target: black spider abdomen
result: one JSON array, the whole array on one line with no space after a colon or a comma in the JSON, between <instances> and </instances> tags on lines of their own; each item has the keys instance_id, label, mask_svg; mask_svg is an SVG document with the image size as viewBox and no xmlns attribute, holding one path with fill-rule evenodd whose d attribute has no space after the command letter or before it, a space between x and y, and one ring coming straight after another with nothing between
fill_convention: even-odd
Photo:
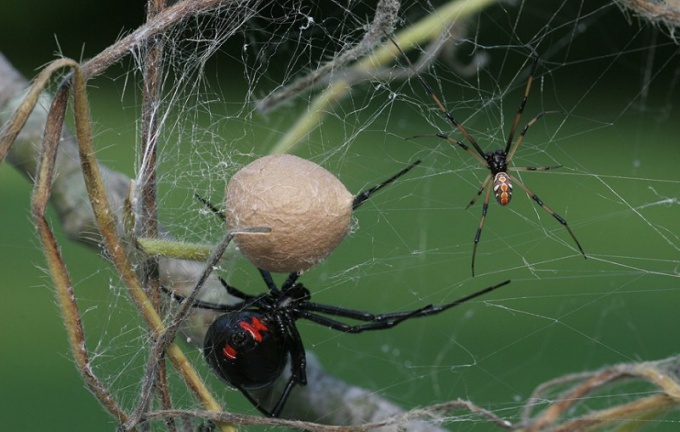
<instances>
[{"instance_id":1,"label":"black spider abdomen","mask_svg":"<svg viewBox=\"0 0 680 432\"><path fill-rule=\"evenodd\" d=\"M206 335L203 351L205 358L217 375L229 384L235 387L250 390L260 389L271 385L281 374L287 362L289 348L287 340L278 326L272 323L259 313L247 311L238 313L222 315L212 323Z\"/></svg>"}]
</instances>

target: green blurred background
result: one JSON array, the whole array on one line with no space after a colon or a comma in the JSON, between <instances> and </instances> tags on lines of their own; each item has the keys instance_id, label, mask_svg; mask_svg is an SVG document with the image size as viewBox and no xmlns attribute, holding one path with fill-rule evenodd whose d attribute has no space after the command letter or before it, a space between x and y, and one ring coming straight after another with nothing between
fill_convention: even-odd
<instances>
[{"instance_id":1,"label":"green blurred background","mask_svg":"<svg viewBox=\"0 0 680 432\"><path fill-rule=\"evenodd\" d=\"M680 160L679 51L666 33L602 2L588 7L571 1L492 7L474 22L463 52L486 47L493 61L480 77L458 78L442 60L426 76L484 147L500 147L521 94L525 75L520 73L512 91L504 93L529 51L516 43L538 41L543 62L527 109L526 120L541 110L563 109L533 127L514 161L518 165L563 165L562 170L521 175L526 184L569 222L590 258L582 260L564 229L518 191L511 205L504 209L492 202L477 258L478 278L469 277L471 242L482 206L464 210L485 174L466 153L433 139L405 141L403 137L432 132L433 124L450 131L416 83L389 85L400 94L394 102L370 83L359 87L312 135L299 152L338 174L352 192L376 183L417 157L425 161L413 174L365 205L356 216L360 227L326 262L303 277L318 301L378 312L405 309L451 300L509 277L514 281L508 288L445 315L414 321L393 330L358 336L342 335L311 324L299 323L305 341L331 373L373 390L408 408L463 397L513 420L534 386L557 376L621 362L659 359L678 353L680 240L677 167ZM1 220L0 229L0 273L5 276L0 293L0 337L3 347L0 375L0 416L4 430L111 430L115 426L83 386L69 356L64 329L29 214L30 184L6 162L0 169ZM180 238L209 241L219 238L219 226L191 198L195 191L220 201L224 180L200 178L201 168L215 169L224 156L236 166L266 152L310 101L306 95L283 111L262 117L243 104L249 82L238 61L244 40L238 37L224 45L206 67L206 77L225 99L211 105L204 129L210 133L232 135L200 146L195 143L174 144L161 170L161 220ZM60 51L67 56L89 58L144 20L142 3L37 2L5 4L0 29L0 50L29 78ZM109 265L96 254L59 237L72 275L98 370L126 405L134 402L137 378L144 360L136 349L145 342L133 310ZM90 85L99 160L131 176L135 173L134 148L139 100L129 59ZM231 275L233 283L250 293L264 289L248 265L240 265ZM254 95L269 93L282 71L273 67L272 76L257 70ZM231 408L253 412L236 392L222 393ZM650 423L650 430L678 430L677 417ZM452 430L494 430L490 426L473 421L452 424ZM371 4L358 4L350 17L370 16ZM275 52L288 62L290 44ZM210 374L194 351L197 366L207 378ZM411 7L404 19L416 20L419 10ZM230 150L214 145L230 139ZM506 116L503 130L498 127L501 111ZM180 163L187 154L189 166Z\"/></svg>"}]
</instances>

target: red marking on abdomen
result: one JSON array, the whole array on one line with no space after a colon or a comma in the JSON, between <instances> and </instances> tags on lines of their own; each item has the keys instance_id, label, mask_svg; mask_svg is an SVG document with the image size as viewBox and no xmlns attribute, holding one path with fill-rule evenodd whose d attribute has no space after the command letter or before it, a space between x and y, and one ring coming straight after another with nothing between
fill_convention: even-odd
<instances>
[{"instance_id":1,"label":"red marking on abdomen","mask_svg":"<svg viewBox=\"0 0 680 432\"><path fill-rule=\"evenodd\" d=\"M250 323L243 321L239 322L240 327L249 333L253 339L257 342L261 342L263 339L261 332L269 331L268 327L257 318L253 317Z\"/></svg>"},{"instance_id":2,"label":"red marking on abdomen","mask_svg":"<svg viewBox=\"0 0 680 432\"><path fill-rule=\"evenodd\" d=\"M225 357L231 360L232 360L236 359L237 355L237 351L233 347L229 345L225 345L222 351Z\"/></svg>"}]
</instances>

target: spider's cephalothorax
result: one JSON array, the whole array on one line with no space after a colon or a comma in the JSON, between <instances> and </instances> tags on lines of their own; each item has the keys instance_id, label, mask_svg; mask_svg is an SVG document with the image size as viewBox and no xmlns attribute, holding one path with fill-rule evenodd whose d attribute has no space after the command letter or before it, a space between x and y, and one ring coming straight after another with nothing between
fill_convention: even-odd
<instances>
[{"instance_id":1,"label":"spider's cephalothorax","mask_svg":"<svg viewBox=\"0 0 680 432\"><path fill-rule=\"evenodd\" d=\"M242 301L232 305L224 305L198 301L193 303L194 307L225 312L211 324L205 338L203 352L212 369L226 382L241 391L255 407L267 416L278 417L295 385L307 385L305 348L296 326L296 320L305 319L334 330L347 333L354 333L391 328L408 319L438 314L505 285L508 281L481 290L452 302L439 306L428 305L415 310L382 314L378 314L311 302L310 292L297 281L299 273L291 273L279 289L268 271L259 270L269 292L255 296L244 293L220 279L228 293ZM252 395L251 391L268 388L280 377L289 360L291 375L281 393L271 407ZM331 317L352 319L364 323L351 325L337 320ZM184 297L170 293L177 301L183 301Z\"/></svg>"},{"instance_id":2,"label":"spider's cephalothorax","mask_svg":"<svg viewBox=\"0 0 680 432\"><path fill-rule=\"evenodd\" d=\"M391 41L406 60L415 75L430 97L444 115L472 147L461 141L442 133L433 134L439 138L444 139L464 150L481 163L489 172L477 193L468 204L467 208L474 204L482 193L487 190L482 209L482 216L474 238L471 266L473 277L475 272L475 260L476 252L487 213L491 189L493 189L497 202L503 206L508 205L512 197L513 183L521 187L527 195L565 227L585 259L585 252L568 225L566 220L552 210L532 191L516 178L509 174L508 171L547 171L561 166L527 167L520 167L510 166L513 157L529 128L544 116L547 112L540 112L525 125L514 141L514 137L523 114L530 91L538 61L538 55L532 55L530 70L523 96L509 133L504 150L500 149L495 152L484 152L481 147L465 128L446 108L436 95L430 85L420 76L403 51L393 38L387 35ZM492 179L494 188L486 189Z\"/></svg>"},{"instance_id":3,"label":"spider's cephalothorax","mask_svg":"<svg viewBox=\"0 0 680 432\"><path fill-rule=\"evenodd\" d=\"M508 168L507 163L507 154L501 149L499 149L495 152L487 152L484 156L489 168L494 176L500 173L506 172Z\"/></svg>"}]
</instances>

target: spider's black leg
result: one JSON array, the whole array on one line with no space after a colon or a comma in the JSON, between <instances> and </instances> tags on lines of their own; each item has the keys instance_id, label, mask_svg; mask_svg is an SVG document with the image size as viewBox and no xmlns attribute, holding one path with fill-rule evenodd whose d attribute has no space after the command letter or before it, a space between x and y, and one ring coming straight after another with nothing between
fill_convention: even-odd
<instances>
[{"instance_id":1,"label":"spider's black leg","mask_svg":"<svg viewBox=\"0 0 680 432\"><path fill-rule=\"evenodd\" d=\"M290 350L291 360L291 372L294 382L303 386L307 385L306 366L306 355L302 339L295 324L295 319L287 313L284 319L284 323L291 338Z\"/></svg>"},{"instance_id":2,"label":"spider's black leg","mask_svg":"<svg viewBox=\"0 0 680 432\"><path fill-rule=\"evenodd\" d=\"M191 306L196 308L203 309L213 310L225 312L236 311L242 310L246 305L249 301L244 301L231 305L219 304L201 301L202 300L195 300ZM181 303L188 299L187 297L176 293L162 286L161 288L163 292L169 295L176 301L179 303Z\"/></svg>"},{"instance_id":3,"label":"spider's black leg","mask_svg":"<svg viewBox=\"0 0 680 432\"><path fill-rule=\"evenodd\" d=\"M417 314L408 318L415 318L428 316L437 314L460 305L480 296L487 294L510 283L510 279L478 291L441 306L431 306L424 308ZM390 313L386 316L392 315ZM381 318L386 315L382 315Z\"/></svg>"},{"instance_id":4,"label":"spider's black leg","mask_svg":"<svg viewBox=\"0 0 680 432\"><path fill-rule=\"evenodd\" d=\"M479 197L483 192L492 178L492 174L488 174L487 176L480 187L477 193L475 194L466 207L466 210L476 202Z\"/></svg>"},{"instance_id":5,"label":"spider's black leg","mask_svg":"<svg viewBox=\"0 0 680 432\"><path fill-rule=\"evenodd\" d=\"M274 417L278 418L286 403L291 391L297 383L296 382L293 375L291 376L288 381L279 399L274 407L271 412L272 413L267 413L261 409L260 410L270 417Z\"/></svg>"},{"instance_id":6,"label":"spider's black leg","mask_svg":"<svg viewBox=\"0 0 680 432\"><path fill-rule=\"evenodd\" d=\"M520 133L515 143L509 151L510 152L506 152L506 163L510 164L514 155L527 132L531 126L532 126L545 115L552 114L561 113L561 111L543 111L538 114L526 124Z\"/></svg>"},{"instance_id":7,"label":"spider's black leg","mask_svg":"<svg viewBox=\"0 0 680 432\"><path fill-rule=\"evenodd\" d=\"M390 328L395 326L403 321L416 316L425 311L430 309L433 305L428 305L416 310L389 314L389 317L381 318L381 316L365 312L357 311L334 307L329 305L318 305L321 313L355 319L363 321L369 321L369 323L362 325L351 325L320 315L306 311L308 304L305 304L305 310L299 313L300 317L337 331L348 333L358 333L369 330L374 330Z\"/></svg>"},{"instance_id":8,"label":"spider's black leg","mask_svg":"<svg viewBox=\"0 0 680 432\"><path fill-rule=\"evenodd\" d=\"M535 167L531 166L525 167L508 167L508 170L515 171L546 171L554 169L557 169L562 167L562 165L554 165L556 166L551 166Z\"/></svg>"},{"instance_id":9,"label":"spider's black leg","mask_svg":"<svg viewBox=\"0 0 680 432\"><path fill-rule=\"evenodd\" d=\"M467 131L464 127L445 107L436 95L432 88L418 72L401 48L391 36L388 33L387 36L406 61L415 77L416 77L423 87L428 95L439 108L443 115L462 133L465 138L475 149L480 156L484 158L484 152L476 141Z\"/></svg>"},{"instance_id":10,"label":"spider's black leg","mask_svg":"<svg viewBox=\"0 0 680 432\"><path fill-rule=\"evenodd\" d=\"M411 164L407 167L403 169L393 176L379 184L370 188L366 190L362 191L355 196L353 202L352 209L355 210L363 204L367 200L371 197L371 195L386 186L390 184L402 176L421 163L421 160L417 160Z\"/></svg>"},{"instance_id":11,"label":"spider's black leg","mask_svg":"<svg viewBox=\"0 0 680 432\"><path fill-rule=\"evenodd\" d=\"M278 417L278 415L274 415L273 411L269 411L264 407L262 406L260 402L251 395L247 390L240 386L234 385L233 383L229 385L233 386L243 394L250 403L264 415L267 417Z\"/></svg>"},{"instance_id":12,"label":"spider's black leg","mask_svg":"<svg viewBox=\"0 0 680 432\"><path fill-rule=\"evenodd\" d=\"M281 291L284 292L294 285L300 275L300 273L296 272L291 272L288 277L283 283L281 286Z\"/></svg>"},{"instance_id":13,"label":"spider's black leg","mask_svg":"<svg viewBox=\"0 0 680 432\"><path fill-rule=\"evenodd\" d=\"M220 282L226 290L228 294L229 294L242 300L249 301L254 300L259 297L244 293L239 289L228 284L222 277L218 277Z\"/></svg>"},{"instance_id":14,"label":"spider's black leg","mask_svg":"<svg viewBox=\"0 0 680 432\"><path fill-rule=\"evenodd\" d=\"M279 292L279 290L271 275L272 274L268 271L261 269L257 268L260 273L265 283L270 291L270 292L277 293Z\"/></svg>"},{"instance_id":15,"label":"spider's black leg","mask_svg":"<svg viewBox=\"0 0 680 432\"><path fill-rule=\"evenodd\" d=\"M507 280L496 285L483 289L444 305L438 306L429 305L422 308L411 311L407 311L375 315L367 312L358 311L327 305L314 304L308 303L304 305L304 309L300 317L328 327L334 330L350 333L359 333L365 331L380 330L393 327L408 319L433 315L440 313L483 295L508 284L511 281ZM356 319L370 322L363 324L353 326L319 315L309 312L307 312L312 310L315 312L323 313L331 315Z\"/></svg>"},{"instance_id":16,"label":"spider's black leg","mask_svg":"<svg viewBox=\"0 0 680 432\"><path fill-rule=\"evenodd\" d=\"M459 140L455 140L446 135L438 132L435 136L442 139L445 139L451 143L457 145L475 158L484 166L488 167L488 163L485 158L481 156L476 152L471 149L465 144Z\"/></svg>"},{"instance_id":17,"label":"spider's black leg","mask_svg":"<svg viewBox=\"0 0 680 432\"><path fill-rule=\"evenodd\" d=\"M288 336L292 338L289 351L291 358L291 375L284 389L270 414L271 417L279 417L284 407L291 392L295 385L299 385L303 386L307 385L306 368L306 356L302 340L292 318L288 315L281 318L284 326L286 327Z\"/></svg>"},{"instance_id":18,"label":"spider's black leg","mask_svg":"<svg viewBox=\"0 0 680 432\"><path fill-rule=\"evenodd\" d=\"M258 269L265 283L271 292L278 293L279 289L273 279L270 272L262 269ZM294 285L301 273L295 272L291 272L286 280L282 285L280 291L284 292Z\"/></svg>"},{"instance_id":19,"label":"spider's black leg","mask_svg":"<svg viewBox=\"0 0 680 432\"><path fill-rule=\"evenodd\" d=\"M532 59L533 59L522 100L510 130L505 149L505 154L509 155L510 150L515 133L520 121L526 105L533 80L535 71L539 58L537 54L533 54ZM523 135L522 134L514 148L516 149ZM534 122L544 114L541 113L534 121ZM528 127L524 127L523 133L525 133ZM508 156L507 160L510 162L511 156Z\"/></svg>"},{"instance_id":20,"label":"spider's black leg","mask_svg":"<svg viewBox=\"0 0 680 432\"><path fill-rule=\"evenodd\" d=\"M532 199L547 212L551 215L561 224L565 227L577 246L584 258L588 258L587 257L580 243L576 237L567 223L567 221L558 214L556 213L546 205L542 201L536 194L522 183L517 178L513 177L506 173L511 180L516 184L520 186L529 196Z\"/></svg>"},{"instance_id":21,"label":"spider's black leg","mask_svg":"<svg viewBox=\"0 0 680 432\"><path fill-rule=\"evenodd\" d=\"M337 306L328 305L310 302L306 302L299 305L299 310L310 312L317 312L333 316L353 319L361 321L373 321L375 318L375 314L368 312L344 308ZM332 323L336 321L323 317L321 317L329 320L328 323ZM306 314L304 318L310 319Z\"/></svg>"},{"instance_id":22,"label":"spider's black leg","mask_svg":"<svg viewBox=\"0 0 680 432\"><path fill-rule=\"evenodd\" d=\"M208 208L212 212L224 222L226 221L226 217L225 212L219 209L206 199L195 193L194 195L195 199L196 199Z\"/></svg>"},{"instance_id":23,"label":"spider's black leg","mask_svg":"<svg viewBox=\"0 0 680 432\"><path fill-rule=\"evenodd\" d=\"M477 230L474 238L473 247L471 266L472 275L474 278L475 272L475 261L478 244L480 240L482 231L484 225L488 210L488 206L490 197L490 193L493 188L489 187L485 196L482 208L482 216Z\"/></svg>"},{"instance_id":24,"label":"spider's black leg","mask_svg":"<svg viewBox=\"0 0 680 432\"><path fill-rule=\"evenodd\" d=\"M484 166L488 167L488 162L476 152L464 143L462 141L454 139L445 134L441 133L430 134L418 135L407 138L410 139L414 138L431 137L435 137L446 140L450 143L458 146L468 153L480 162Z\"/></svg>"}]
</instances>

